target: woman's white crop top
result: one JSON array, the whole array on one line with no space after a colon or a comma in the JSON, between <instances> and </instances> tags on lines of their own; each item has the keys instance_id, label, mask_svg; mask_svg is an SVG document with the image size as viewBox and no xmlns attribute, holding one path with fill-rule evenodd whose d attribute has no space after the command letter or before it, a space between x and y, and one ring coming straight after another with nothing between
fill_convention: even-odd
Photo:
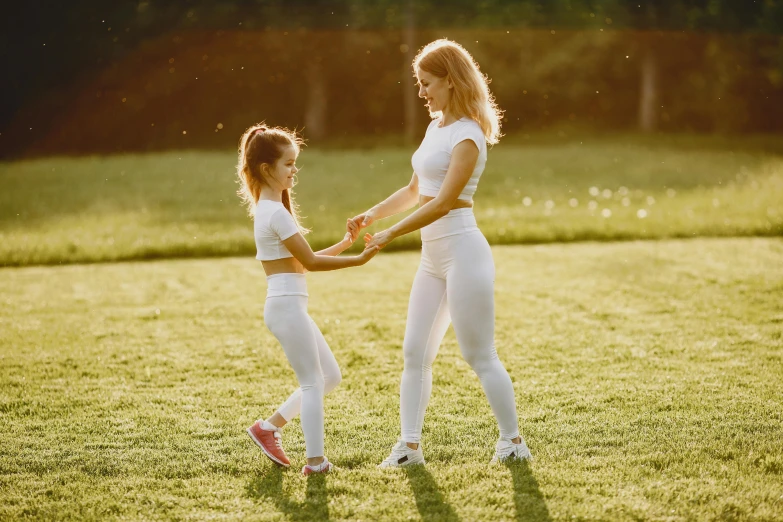
<instances>
[{"instance_id":1,"label":"woman's white crop top","mask_svg":"<svg viewBox=\"0 0 783 522\"><path fill-rule=\"evenodd\" d=\"M254 234L257 251L256 260L267 261L293 257L282 241L296 234L299 230L292 216L282 203L269 200L259 200L255 211L254 224Z\"/></svg>"},{"instance_id":2,"label":"woman's white crop top","mask_svg":"<svg viewBox=\"0 0 783 522\"><path fill-rule=\"evenodd\" d=\"M449 165L453 148L464 140L472 140L478 148L479 154L473 173L458 199L472 201L473 195L476 191L479 179L484 170L487 157L487 147L485 137L478 123L472 119L464 118L444 127L439 127L442 118L438 118L430 123L420 146L412 156L412 167L418 178L420 195L433 197L437 196L445 178Z\"/></svg>"}]
</instances>

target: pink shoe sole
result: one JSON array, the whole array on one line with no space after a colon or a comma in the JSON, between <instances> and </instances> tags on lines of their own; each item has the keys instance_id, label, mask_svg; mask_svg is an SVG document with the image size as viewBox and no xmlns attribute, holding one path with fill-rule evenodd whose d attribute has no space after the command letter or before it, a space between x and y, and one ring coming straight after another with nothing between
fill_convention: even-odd
<instances>
[{"instance_id":1,"label":"pink shoe sole","mask_svg":"<svg viewBox=\"0 0 783 522\"><path fill-rule=\"evenodd\" d=\"M312 474L325 474L330 472L334 465L330 462L327 467L320 471L316 471L311 468L306 464L302 469L302 473L304 476L308 476Z\"/></svg>"}]
</instances>

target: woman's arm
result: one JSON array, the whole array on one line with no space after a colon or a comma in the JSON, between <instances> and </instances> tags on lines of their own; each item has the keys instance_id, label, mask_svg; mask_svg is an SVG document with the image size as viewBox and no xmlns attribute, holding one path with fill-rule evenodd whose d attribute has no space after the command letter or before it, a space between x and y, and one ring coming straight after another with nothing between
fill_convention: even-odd
<instances>
[{"instance_id":1,"label":"woman's arm","mask_svg":"<svg viewBox=\"0 0 783 522\"><path fill-rule=\"evenodd\" d=\"M375 234L366 247L380 246L381 248L396 238L422 228L447 214L452 208L470 179L478 159L479 151L477 146L472 140L464 140L453 148L449 167L443 183L436 197L390 228Z\"/></svg>"},{"instance_id":2,"label":"woman's arm","mask_svg":"<svg viewBox=\"0 0 783 522\"><path fill-rule=\"evenodd\" d=\"M366 227L376 220L381 219L406 211L415 206L418 201L419 194L418 189L418 176L414 173L408 185L401 188L383 201L363 213L356 216L350 220L360 228Z\"/></svg>"},{"instance_id":3,"label":"woman's arm","mask_svg":"<svg viewBox=\"0 0 783 522\"><path fill-rule=\"evenodd\" d=\"M300 233L297 233L287 239L283 240L283 244L288 250L303 266L308 271L327 271L356 266L361 266L371 259L377 252L379 248L373 247L368 247L360 254L356 256L347 256L339 257L332 255L321 255L314 253L308 243ZM327 251L338 245L334 245Z\"/></svg>"}]
</instances>

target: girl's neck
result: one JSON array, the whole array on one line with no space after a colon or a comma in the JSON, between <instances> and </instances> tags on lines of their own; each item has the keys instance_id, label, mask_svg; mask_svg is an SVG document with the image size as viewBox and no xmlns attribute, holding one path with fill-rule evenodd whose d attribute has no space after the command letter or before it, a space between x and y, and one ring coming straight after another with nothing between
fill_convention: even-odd
<instances>
[{"instance_id":1,"label":"girl's neck","mask_svg":"<svg viewBox=\"0 0 783 522\"><path fill-rule=\"evenodd\" d=\"M261 191L259 198L259 200L269 200L282 203L282 192L274 189L270 187L264 186Z\"/></svg>"}]
</instances>

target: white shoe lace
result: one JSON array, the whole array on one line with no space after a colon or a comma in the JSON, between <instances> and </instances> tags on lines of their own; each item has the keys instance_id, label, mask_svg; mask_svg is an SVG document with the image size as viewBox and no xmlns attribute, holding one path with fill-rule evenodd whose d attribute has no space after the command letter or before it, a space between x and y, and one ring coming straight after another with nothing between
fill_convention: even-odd
<instances>
[{"instance_id":1,"label":"white shoe lace","mask_svg":"<svg viewBox=\"0 0 783 522\"><path fill-rule=\"evenodd\" d=\"M275 431L273 435L275 439L275 443L277 447L278 448L282 450L282 443L281 439L282 437L280 431L276 430Z\"/></svg>"}]
</instances>

